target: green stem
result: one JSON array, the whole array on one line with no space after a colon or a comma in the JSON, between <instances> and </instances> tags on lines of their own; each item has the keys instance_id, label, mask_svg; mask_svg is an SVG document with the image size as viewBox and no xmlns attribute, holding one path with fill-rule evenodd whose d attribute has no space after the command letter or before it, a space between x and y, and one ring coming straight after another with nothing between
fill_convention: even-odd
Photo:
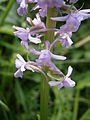
<instances>
[{"instance_id":1,"label":"green stem","mask_svg":"<svg viewBox=\"0 0 90 120\"><path fill-rule=\"evenodd\" d=\"M2 26L5 20L5 19L7 16L14 2L14 0L9 0L9 2L2 16L0 20L0 26Z\"/></svg>"},{"instance_id":2,"label":"green stem","mask_svg":"<svg viewBox=\"0 0 90 120\"><path fill-rule=\"evenodd\" d=\"M81 90L77 89L76 94L74 105L74 106L73 119L73 120L77 120L78 109L79 101L80 91Z\"/></svg>"},{"instance_id":3,"label":"green stem","mask_svg":"<svg viewBox=\"0 0 90 120\"><path fill-rule=\"evenodd\" d=\"M45 78L43 77L42 76L41 84L41 88L40 93L41 91L40 96L40 120L47 120L48 118L47 119L48 115L48 101L49 91L49 87L47 82ZM47 13L47 17L46 26L48 28L55 28L56 26L56 22L51 20L51 19L49 18L54 17L57 15L56 9L48 9ZM49 32L46 32L44 41L45 40L49 40L50 42L51 43L54 39L54 32L52 31L47 31ZM46 70L45 70L46 72L48 71Z\"/></svg>"},{"instance_id":4,"label":"green stem","mask_svg":"<svg viewBox=\"0 0 90 120\"><path fill-rule=\"evenodd\" d=\"M57 16L57 12L55 8L53 9L48 9L47 13L47 17L46 26L48 28L55 28L56 26L56 22L51 20L50 18L52 17L56 17ZM50 43L54 41L54 31L47 31L45 35L45 40L49 40Z\"/></svg>"},{"instance_id":5,"label":"green stem","mask_svg":"<svg viewBox=\"0 0 90 120\"><path fill-rule=\"evenodd\" d=\"M13 31L12 29L8 29L3 27L0 27L0 34L5 34L9 35L14 36Z\"/></svg>"},{"instance_id":6,"label":"green stem","mask_svg":"<svg viewBox=\"0 0 90 120\"><path fill-rule=\"evenodd\" d=\"M43 79L41 81L41 88L40 92L41 90L40 103L40 120L47 120L48 112L48 100L49 88L48 84L45 78L43 77L42 76Z\"/></svg>"}]
</instances>

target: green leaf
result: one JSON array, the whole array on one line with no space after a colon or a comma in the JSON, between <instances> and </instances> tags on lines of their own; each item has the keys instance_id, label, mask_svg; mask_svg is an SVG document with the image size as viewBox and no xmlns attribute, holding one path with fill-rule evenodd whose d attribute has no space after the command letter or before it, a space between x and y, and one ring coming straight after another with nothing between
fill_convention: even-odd
<instances>
[{"instance_id":1,"label":"green leaf","mask_svg":"<svg viewBox=\"0 0 90 120\"><path fill-rule=\"evenodd\" d=\"M13 27L9 25L5 25L2 27L0 27L0 33L8 34L9 35L14 36L13 32L14 32L12 28Z\"/></svg>"},{"instance_id":2,"label":"green leaf","mask_svg":"<svg viewBox=\"0 0 90 120\"><path fill-rule=\"evenodd\" d=\"M9 1L7 0L0 0L0 4L3 2Z\"/></svg>"},{"instance_id":3,"label":"green leaf","mask_svg":"<svg viewBox=\"0 0 90 120\"><path fill-rule=\"evenodd\" d=\"M9 109L7 105L3 102L0 100L0 105L7 111L9 111Z\"/></svg>"},{"instance_id":4,"label":"green leaf","mask_svg":"<svg viewBox=\"0 0 90 120\"><path fill-rule=\"evenodd\" d=\"M23 107L25 111L26 112L27 112L27 108L25 100L25 97L22 89L20 84L18 80L16 80L16 91L15 92L18 104L24 105L23 106Z\"/></svg>"},{"instance_id":5,"label":"green leaf","mask_svg":"<svg viewBox=\"0 0 90 120\"><path fill-rule=\"evenodd\" d=\"M80 119L81 120L90 120L90 107L83 115Z\"/></svg>"},{"instance_id":6,"label":"green leaf","mask_svg":"<svg viewBox=\"0 0 90 120\"><path fill-rule=\"evenodd\" d=\"M90 87L90 79L89 74L90 76L90 71L89 71L85 74L85 78L84 76L83 80L80 81L77 86L77 89L84 89L86 87Z\"/></svg>"},{"instance_id":7,"label":"green leaf","mask_svg":"<svg viewBox=\"0 0 90 120\"><path fill-rule=\"evenodd\" d=\"M40 116L41 115L37 114L37 119L40 120Z\"/></svg>"}]
</instances>

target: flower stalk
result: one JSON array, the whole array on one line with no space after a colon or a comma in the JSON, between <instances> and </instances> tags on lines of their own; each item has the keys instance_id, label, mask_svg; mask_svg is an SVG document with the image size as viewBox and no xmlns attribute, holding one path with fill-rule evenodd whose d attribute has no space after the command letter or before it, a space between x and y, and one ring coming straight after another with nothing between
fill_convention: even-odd
<instances>
[{"instance_id":1,"label":"flower stalk","mask_svg":"<svg viewBox=\"0 0 90 120\"><path fill-rule=\"evenodd\" d=\"M47 16L46 27L49 28L56 28L56 21L51 20L51 17L53 17L57 16L57 10L54 8L49 8L47 11ZM49 40L50 43L54 41L54 31L47 31L45 35L45 40Z\"/></svg>"},{"instance_id":2,"label":"flower stalk","mask_svg":"<svg viewBox=\"0 0 90 120\"><path fill-rule=\"evenodd\" d=\"M42 76L41 84L40 97L40 120L47 120L48 118L47 119L48 113L48 104L49 92L49 88L48 83L45 78L46 77ZM46 27L49 28L55 28L56 26L56 22L51 20L50 18L53 16L54 18L57 14L57 12L55 8L51 9L48 9L47 14ZM54 32L52 31L47 31L45 34L45 40L49 40L50 44L53 40L54 42ZM47 70L44 71L47 72Z\"/></svg>"}]
</instances>

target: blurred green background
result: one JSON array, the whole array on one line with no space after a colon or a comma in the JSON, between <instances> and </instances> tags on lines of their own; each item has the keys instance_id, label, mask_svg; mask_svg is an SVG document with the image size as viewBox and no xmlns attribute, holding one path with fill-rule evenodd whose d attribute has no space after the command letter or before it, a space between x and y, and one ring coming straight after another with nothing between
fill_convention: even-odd
<instances>
[{"instance_id":1,"label":"blurred green background","mask_svg":"<svg viewBox=\"0 0 90 120\"><path fill-rule=\"evenodd\" d=\"M0 120L37 120L40 109L39 103L40 104L39 98L40 100L40 78L41 80L40 74L36 73L28 72L28 71L24 73L23 79L15 79L13 75L16 70L15 65L14 63L16 58L16 54L18 53L24 56L24 58L27 58L27 53L24 49L20 44L20 40L14 36L12 26L15 25L25 27L28 25L25 21L25 17L19 17L16 12L18 5L16 4L16 0L0 0ZM67 73L67 67L70 65L74 68L72 76L72 80L76 80L76 87L69 89L62 89L59 91L55 88L51 88L50 90L49 103L48 120L90 120L90 19L83 21L77 33L74 33L72 39L74 42L73 46L69 49L64 48L58 49L60 47L57 43L57 48L58 54L66 55L68 59L64 62L59 61L61 62L54 61L57 67L58 66L63 72ZM90 8L90 0L79 0L79 1L76 5L78 9L83 5L83 9L88 8ZM28 16L34 16L34 12L33 12ZM31 59L34 59L34 56L31 56ZM59 27L60 25L58 22L57 26ZM31 9L33 5L30 5Z\"/></svg>"}]
</instances>

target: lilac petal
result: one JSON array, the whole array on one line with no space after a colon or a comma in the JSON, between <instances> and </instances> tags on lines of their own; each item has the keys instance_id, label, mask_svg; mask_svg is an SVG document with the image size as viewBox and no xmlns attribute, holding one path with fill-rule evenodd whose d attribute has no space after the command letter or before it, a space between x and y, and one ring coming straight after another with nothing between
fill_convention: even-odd
<instances>
[{"instance_id":1,"label":"lilac petal","mask_svg":"<svg viewBox=\"0 0 90 120\"><path fill-rule=\"evenodd\" d=\"M68 43L66 46L68 49L73 43L73 42L68 35L67 39Z\"/></svg>"},{"instance_id":2,"label":"lilac petal","mask_svg":"<svg viewBox=\"0 0 90 120\"><path fill-rule=\"evenodd\" d=\"M26 4L26 0L22 0L20 6L21 8L25 8Z\"/></svg>"},{"instance_id":3,"label":"lilac petal","mask_svg":"<svg viewBox=\"0 0 90 120\"><path fill-rule=\"evenodd\" d=\"M70 79L71 78L65 78L67 79L63 80L63 84L65 88L70 88L75 86L75 82Z\"/></svg>"},{"instance_id":4,"label":"lilac petal","mask_svg":"<svg viewBox=\"0 0 90 120\"><path fill-rule=\"evenodd\" d=\"M47 66L47 61L43 59L37 59L36 62L39 66Z\"/></svg>"},{"instance_id":5,"label":"lilac petal","mask_svg":"<svg viewBox=\"0 0 90 120\"><path fill-rule=\"evenodd\" d=\"M17 0L17 3L20 4L22 0Z\"/></svg>"},{"instance_id":6,"label":"lilac petal","mask_svg":"<svg viewBox=\"0 0 90 120\"><path fill-rule=\"evenodd\" d=\"M62 33L75 32L77 31L80 25L80 22L77 20L78 19L70 15L66 22L66 24L60 27L60 32Z\"/></svg>"},{"instance_id":7,"label":"lilac petal","mask_svg":"<svg viewBox=\"0 0 90 120\"><path fill-rule=\"evenodd\" d=\"M33 3L38 2L38 0L28 0L29 3Z\"/></svg>"},{"instance_id":8,"label":"lilac petal","mask_svg":"<svg viewBox=\"0 0 90 120\"><path fill-rule=\"evenodd\" d=\"M90 9L84 9L79 11L82 12L86 13L90 12Z\"/></svg>"},{"instance_id":9,"label":"lilac petal","mask_svg":"<svg viewBox=\"0 0 90 120\"><path fill-rule=\"evenodd\" d=\"M27 50L29 49L28 42L24 41L21 41L21 45Z\"/></svg>"},{"instance_id":10,"label":"lilac petal","mask_svg":"<svg viewBox=\"0 0 90 120\"><path fill-rule=\"evenodd\" d=\"M26 69L31 70L31 68L36 71L38 71L42 73L45 77L48 82L48 77L47 76L43 71L43 70L38 67L35 66L30 64L27 64Z\"/></svg>"},{"instance_id":11,"label":"lilac petal","mask_svg":"<svg viewBox=\"0 0 90 120\"><path fill-rule=\"evenodd\" d=\"M30 25L34 25L32 23L32 19L29 17L26 18L26 19L29 24L30 22Z\"/></svg>"},{"instance_id":12,"label":"lilac petal","mask_svg":"<svg viewBox=\"0 0 90 120\"><path fill-rule=\"evenodd\" d=\"M15 62L16 68L20 68L23 64L24 63L20 60L18 59L17 58Z\"/></svg>"},{"instance_id":13,"label":"lilac petal","mask_svg":"<svg viewBox=\"0 0 90 120\"><path fill-rule=\"evenodd\" d=\"M28 9L28 5L24 5L26 6L24 8L20 7L17 9L17 13L21 16L26 16L27 14Z\"/></svg>"},{"instance_id":14,"label":"lilac petal","mask_svg":"<svg viewBox=\"0 0 90 120\"><path fill-rule=\"evenodd\" d=\"M86 19L90 18L90 14L87 12L90 12L90 9L84 9L86 10L81 10L75 14L75 15L80 22Z\"/></svg>"},{"instance_id":15,"label":"lilac petal","mask_svg":"<svg viewBox=\"0 0 90 120\"><path fill-rule=\"evenodd\" d=\"M49 51L50 49L51 51L51 49L59 39L57 37L57 39L53 41L50 45Z\"/></svg>"},{"instance_id":16,"label":"lilac petal","mask_svg":"<svg viewBox=\"0 0 90 120\"><path fill-rule=\"evenodd\" d=\"M47 5L44 5L43 8L40 9L39 12L42 17L45 17L47 14Z\"/></svg>"},{"instance_id":17,"label":"lilac petal","mask_svg":"<svg viewBox=\"0 0 90 120\"><path fill-rule=\"evenodd\" d=\"M29 38L30 42L37 44L42 42L41 41L40 39L36 37L36 38L31 36L29 33Z\"/></svg>"},{"instance_id":18,"label":"lilac petal","mask_svg":"<svg viewBox=\"0 0 90 120\"><path fill-rule=\"evenodd\" d=\"M51 86L57 86L61 83L59 82L51 81L47 83Z\"/></svg>"},{"instance_id":19,"label":"lilac petal","mask_svg":"<svg viewBox=\"0 0 90 120\"><path fill-rule=\"evenodd\" d=\"M70 0L70 3L75 3L79 0Z\"/></svg>"},{"instance_id":20,"label":"lilac petal","mask_svg":"<svg viewBox=\"0 0 90 120\"><path fill-rule=\"evenodd\" d=\"M17 54L17 56L18 60L17 58L15 62L16 68L21 68L22 65L26 64L25 60L24 60L20 54Z\"/></svg>"},{"instance_id":21,"label":"lilac petal","mask_svg":"<svg viewBox=\"0 0 90 120\"><path fill-rule=\"evenodd\" d=\"M19 54L17 54L17 58L19 59L16 59L15 64L16 64L16 68L18 68L18 69L15 73L14 75L16 78L21 77L21 79L23 75L23 71L25 71L25 68L24 67L26 63L22 56Z\"/></svg>"},{"instance_id":22,"label":"lilac petal","mask_svg":"<svg viewBox=\"0 0 90 120\"><path fill-rule=\"evenodd\" d=\"M69 36L67 36L67 38L69 45L72 45L73 43Z\"/></svg>"},{"instance_id":23,"label":"lilac petal","mask_svg":"<svg viewBox=\"0 0 90 120\"><path fill-rule=\"evenodd\" d=\"M33 21L32 19L33 24L37 25L41 23L42 23L39 15L40 14L36 14L36 19L35 17Z\"/></svg>"},{"instance_id":24,"label":"lilac petal","mask_svg":"<svg viewBox=\"0 0 90 120\"><path fill-rule=\"evenodd\" d=\"M25 29L24 28L13 25L13 28L17 30L18 31L24 31Z\"/></svg>"},{"instance_id":25,"label":"lilac petal","mask_svg":"<svg viewBox=\"0 0 90 120\"><path fill-rule=\"evenodd\" d=\"M40 8L38 4L37 4L30 10L32 11Z\"/></svg>"},{"instance_id":26,"label":"lilac petal","mask_svg":"<svg viewBox=\"0 0 90 120\"><path fill-rule=\"evenodd\" d=\"M41 23L37 25L30 28L30 32L32 36L33 35L37 33L37 32L40 33L38 32L43 32L47 31L46 28L43 23Z\"/></svg>"},{"instance_id":27,"label":"lilac petal","mask_svg":"<svg viewBox=\"0 0 90 120\"><path fill-rule=\"evenodd\" d=\"M58 87L58 91L59 90L64 86L62 81Z\"/></svg>"},{"instance_id":28,"label":"lilac petal","mask_svg":"<svg viewBox=\"0 0 90 120\"><path fill-rule=\"evenodd\" d=\"M40 52L36 50L33 48L32 47L29 51L34 54L36 55L40 55Z\"/></svg>"},{"instance_id":29,"label":"lilac petal","mask_svg":"<svg viewBox=\"0 0 90 120\"><path fill-rule=\"evenodd\" d=\"M31 10L34 10L38 8L41 8L39 10L39 14L43 17L45 17L47 14L47 9L50 8L54 8L54 7L58 9L63 5L64 0L37 0L38 2L34 8Z\"/></svg>"},{"instance_id":30,"label":"lilac petal","mask_svg":"<svg viewBox=\"0 0 90 120\"><path fill-rule=\"evenodd\" d=\"M29 62L25 65L25 67L26 69L31 71L34 72L36 71L31 67L31 66Z\"/></svg>"},{"instance_id":31,"label":"lilac petal","mask_svg":"<svg viewBox=\"0 0 90 120\"><path fill-rule=\"evenodd\" d=\"M66 21L68 17L68 14L67 16L61 17L57 17L51 18L51 20L58 21Z\"/></svg>"},{"instance_id":32,"label":"lilac petal","mask_svg":"<svg viewBox=\"0 0 90 120\"><path fill-rule=\"evenodd\" d=\"M39 57L39 60L43 60L49 62L51 59L51 54L49 50L45 49L46 50L41 50L41 53Z\"/></svg>"},{"instance_id":33,"label":"lilac petal","mask_svg":"<svg viewBox=\"0 0 90 120\"><path fill-rule=\"evenodd\" d=\"M57 55L55 55L51 53L51 57L56 60L66 60L66 57Z\"/></svg>"},{"instance_id":34,"label":"lilac petal","mask_svg":"<svg viewBox=\"0 0 90 120\"><path fill-rule=\"evenodd\" d=\"M68 44L66 39L60 39L60 40L62 47L67 46L68 46Z\"/></svg>"},{"instance_id":35,"label":"lilac petal","mask_svg":"<svg viewBox=\"0 0 90 120\"><path fill-rule=\"evenodd\" d=\"M14 32L14 33L16 36L22 40L27 41L29 33L29 29L25 29L20 27L14 26L12 27L14 28L18 31Z\"/></svg>"},{"instance_id":36,"label":"lilac petal","mask_svg":"<svg viewBox=\"0 0 90 120\"><path fill-rule=\"evenodd\" d=\"M24 72L26 70L23 64L21 67L21 71Z\"/></svg>"},{"instance_id":37,"label":"lilac petal","mask_svg":"<svg viewBox=\"0 0 90 120\"><path fill-rule=\"evenodd\" d=\"M17 54L17 58L24 63L26 63L22 56L19 54Z\"/></svg>"},{"instance_id":38,"label":"lilac petal","mask_svg":"<svg viewBox=\"0 0 90 120\"><path fill-rule=\"evenodd\" d=\"M45 46L47 50L48 49L50 48L50 43L47 39L45 42Z\"/></svg>"},{"instance_id":39,"label":"lilac petal","mask_svg":"<svg viewBox=\"0 0 90 120\"><path fill-rule=\"evenodd\" d=\"M14 77L17 78L19 77L22 78L23 74L24 73L20 70L22 69L18 69L14 74Z\"/></svg>"},{"instance_id":40,"label":"lilac petal","mask_svg":"<svg viewBox=\"0 0 90 120\"><path fill-rule=\"evenodd\" d=\"M66 76L69 77L70 77L71 73L72 74L73 69L70 65L68 68L68 72Z\"/></svg>"},{"instance_id":41,"label":"lilac petal","mask_svg":"<svg viewBox=\"0 0 90 120\"><path fill-rule=\"evenodd\" d=\"M80 22L76 19L78 18L74 18L71 14L70 16L66 22L67 26L69 27L68 30L70 32L76 32L78 29L80 25Z\"/></svg>"}]
</instances>

